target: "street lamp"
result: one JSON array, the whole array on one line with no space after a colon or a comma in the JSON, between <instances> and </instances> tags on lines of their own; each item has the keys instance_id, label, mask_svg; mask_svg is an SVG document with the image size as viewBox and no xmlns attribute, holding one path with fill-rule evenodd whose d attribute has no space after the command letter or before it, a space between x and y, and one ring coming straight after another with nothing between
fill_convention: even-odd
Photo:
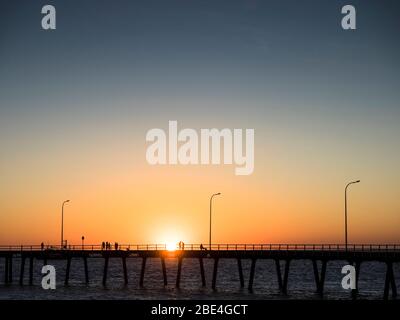
<instances>
[{"instance_id":1,"label":"street lamp","mask_svg":"<svg viewBox=\"0 0 400 320\"><path fill-rule=\"evenodd\" d=\"M222 194L220 193L217 193L213 194L210 198L210 218L209 235L209 250L211 250L211 234L212 218L212 201L214 196L217 196Z\"/></svg>"},{"instance_id":2,"label":"street lamp","mask_svg":"<svg viewBox=\"0 0 400 320\"><path fill-rule=\"evenodd\" d=\"M347 222L347 191L348 187L352 184L355 184L360 182L360 180L355 180L357 181L353 181L347 184L345 188L345 247L347 252L348 244L348 239Z\"/></svg>"},{"instance_id":3,"label":"street lamp","mask_svg":"<svg viewBox=\"0 0 400 320\"><path fill-rule=\"evenodd\" d=\"M71 201L69 200L65 200L62 204L62 213L61 230L61 249L63 249L64 245L63 231L63 227L64 213L64 205L69 202Z\"/></svg>"}]
</instances>

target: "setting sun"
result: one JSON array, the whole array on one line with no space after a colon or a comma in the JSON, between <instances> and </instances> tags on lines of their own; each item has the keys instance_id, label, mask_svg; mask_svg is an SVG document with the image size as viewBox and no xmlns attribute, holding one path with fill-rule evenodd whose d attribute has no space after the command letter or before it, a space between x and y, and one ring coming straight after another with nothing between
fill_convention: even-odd
<instances>
[{"instance_id":1,"label":"setting sun","mask_svg":"<svg viewBox=\"0 0 400 320\"><path fill-rule=\"evenodd\" d=\"M174 242L170 242L166 244L166 249L169 251L175 251L176 249L176 243Z\"/></svg>"}]
</instances>

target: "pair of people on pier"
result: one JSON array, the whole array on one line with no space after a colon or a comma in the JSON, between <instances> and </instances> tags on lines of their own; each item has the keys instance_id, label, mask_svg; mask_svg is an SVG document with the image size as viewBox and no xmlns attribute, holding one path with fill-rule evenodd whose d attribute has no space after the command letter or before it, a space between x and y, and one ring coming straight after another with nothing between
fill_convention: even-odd
<instances>
[{"instance_id":1,"label":"pair of people on pier","mask_svg":"<svg viewBox=\"0 0 400 320\"><path fill-rule=\"evenodd\" d=\"M185 245L183 241L179 241L178 246L179 244L179 250L184 250L184 247Z\"/></svg>"},{"instance_id":2,"label":"pair of people on pier","mask_svg":"<svg viewBox=\"0 0 400 320\"><path fill-rule=\"evenodd\" d=\"M102 250L111 250L112 246L112 244L108 242L102 242ZM114 245L115 250L118 250L119 246L119 245L116 241Z\"/></svg>"}]
</instances>

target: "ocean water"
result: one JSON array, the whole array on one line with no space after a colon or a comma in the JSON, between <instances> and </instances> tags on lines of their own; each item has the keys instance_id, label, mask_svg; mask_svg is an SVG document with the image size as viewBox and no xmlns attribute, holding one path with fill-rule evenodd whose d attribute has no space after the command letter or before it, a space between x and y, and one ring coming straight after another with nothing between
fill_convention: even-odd
<instances>
[{"instance_id":1,"label":"ocean water","mask_svg":"<svg viewBox=\"0 0 400 320\"><path fill-rule=\"evenodd\" d=\"M64 281L66 266L66 261L51 261L47 263L55 266L57 286L56 290L44 290L41 286L41 273L42 261L35 260L34 271L34 286L28 286L28 265L25 265L24 287L19 285L19 260L14 258L13 275L13 283L9 285L4 285L4 259L0 259L0 299L78 299L82 300L101 299L252 299L265 299L269 300L286 299L321 299L316 293L313 271L311 260L295 260L291 261L288 285L288 295L282 295L279 290L274 260L257 260L253 289L252 293L247 290L247 286L250 270L250 260L242 260L243 270L245 281L245 288L240 288L237 264L235 259L223 259L219 261L216 292L211 289L213 259L204 259L207 286L202 288L199 263L197 259L184 259L182 267L181 284L179 289L175 288L175 284L177 269L177 258L166 259L168 285L164 286L160 259L147 259L145 279L143 289L139 285L141 259L127 259L129 285L124 284L122 264L121 259L114 258L110 259L108 273L107 286L103 288L102 279L104 262L103 258L92 258L88 260L89 272L89 284L85 285L83 259L72 259L69 285L64 287ZM386 266L382 263L372 262L366 262L361 265L359 281L359 299L382 299L384 286ZM341 287L342 274L341 269L347 263L343 261L332 261L328 263L323 299L332 299L336 300L351 299L350 293ZM400 264L393 264L397 287L400 283Z\"/></svg>"}]
</instances>

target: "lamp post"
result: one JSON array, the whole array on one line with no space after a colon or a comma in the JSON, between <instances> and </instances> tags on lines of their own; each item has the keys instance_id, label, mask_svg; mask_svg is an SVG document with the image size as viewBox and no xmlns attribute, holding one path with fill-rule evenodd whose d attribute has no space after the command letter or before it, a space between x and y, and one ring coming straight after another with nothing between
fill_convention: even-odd
<instances>
[{"instance_id":1,"label":"lamp post","mask_svg":"<svg viewBox=\"0 0 400 320\"><path fill-rule=\"evenodd\" d=\"M64 245L63 228L64 212L64 205L69 202L71 201L69 200L65 200L62 204L62 212L61 229L61 249L63 249Z\"/></svg>"},{"instance_id":2,"label":"lamp post","mask_svg":"<svg viewBox=\"0 0 400 320\"><path fill-rule=\"evenodd\" d=\"M217 196L222 194L220 193L217 193L213 194L210 198L210 217L209 234L209 250L211 250L211 233L212 227L211 229L212 225L212 201L214 196Z\"/></svg>"},{"instance_id":3,"label":"lamp post","mask_svg":"<svg viewBox=\"0 0 400 320\"><path fill-rule=\"evenodd\" d=\"M348 238L347 215L347 191L348 187L352 184L355 184L360 182L360 180L356 180L348 183L345 188L345 248L347 252L348 246Z\"/></svg>"}]
</instances>

